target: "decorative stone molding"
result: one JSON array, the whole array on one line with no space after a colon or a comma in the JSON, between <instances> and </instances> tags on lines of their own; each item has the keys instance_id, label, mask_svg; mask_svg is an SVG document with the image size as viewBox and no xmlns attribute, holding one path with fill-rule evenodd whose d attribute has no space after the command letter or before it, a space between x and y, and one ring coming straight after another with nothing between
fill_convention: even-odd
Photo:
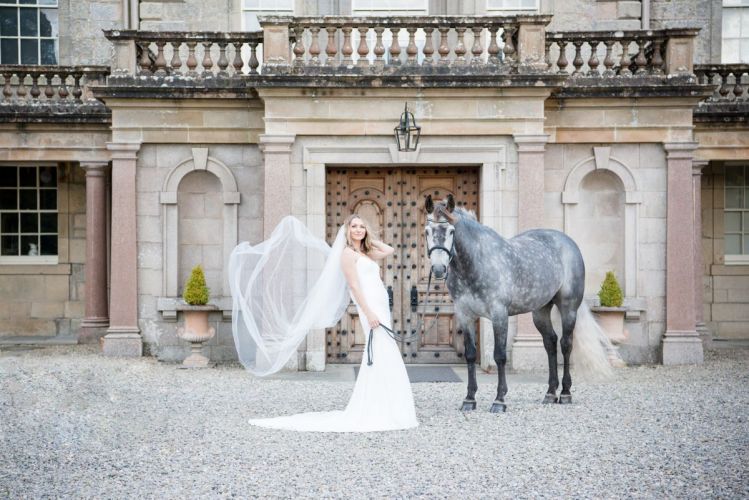
<instances>
[{"instance_id":1,"label":"decorative stone molding","mask_svg":"<svg viewBox=\"0 0 749 500\"><path fill-rule=\"evenodd\" d=\"M235 177L229 168L219 160L208 156L208 148L192 148L192 157L183 161L173 168L166 178L160 194L160 202L162 206L162 266L163 270L162 295L167 298L178 296L179 251L179 217L177 199L179 184L186 175L197 170L209 171L219 179L223 196L223 245L222 249L223 265L222 295L230 296L227 273L229 255L238 242L238 207L241 197Z\"/></svg>"},{"instance_id":2,"label":"decorative stone molding","mask_svg":"<svg viewBox=\"0 0 749 500\"><path fill-rule=\"evenodd\" d=\"M593 171L604 170L611 172L623 183L625 195L625 254L624 279L625 297L628 301L634 301L637 294L637 277L638 215L638 206L642 201L642 195L634 174L622 161L610 156L610 147L593 147L594 156L584 159L574 166L568 175L562 195L562 202L564 206L564 229L567 234L571 231L571 207L578 203L580 198L580 186L584 178Z\"/></svg>"}]
</instances>

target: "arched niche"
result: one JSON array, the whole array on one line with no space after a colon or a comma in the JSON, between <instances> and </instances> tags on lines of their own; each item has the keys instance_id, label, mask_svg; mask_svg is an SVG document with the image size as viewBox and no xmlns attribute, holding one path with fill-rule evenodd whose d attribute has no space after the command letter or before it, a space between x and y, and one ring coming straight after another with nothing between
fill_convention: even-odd
<instances>
[{"instance_id":1,"label":"arched niche","mask_svg":"<svg viewBox=\"0 0 749 500\"><path fill-rule=\"evenodd\" d=\"M584 223L584 221L578 221L580 212L590 207L581 207L581 197L592 190L598 190L603 198L609 197L613 200L617 189L623 190L622 196L617 202L620 208L623 201L623 226L610 229L619 233L612 235L612 248L623 239L623 272L618 277L623 284L625 298L634 298L637 294L637 262L638 206L641 202L641 194L634 174L623 162L610 156L610 147L593 147L594 156L584 159L573 167L567 177L562 195L562 201L564 208L564 224L565 232L572 235L576 233L575 223ZM608 216L615 220L617 216L615 207L609 207ZM606 211L606 206L599 209ZM587 176L592 175L586 182ZM585 289L590 293L590 288Z\"/></svg>"},{"instance_id":2,"label":"arched niche","mask_svg":"<svg viewBox=\"0 0 749 500\"><path fill-rule=\"evenodd\" d=\"M229 255L237 243L238 207L240 196L234 176L229 168L219 160L209 157L207 148L193 148L192 157L185 160L172 169L165 179L160 196L160 202L162 206L163 276L162 284L164 297L177 297L179 280L179 241L180 243L178 193L180 184L187 175L196 171L206 171L219 179L222 206L222 231L221 244L222 268L221 291L223 296L230 296L227 273ZM213 291L215 297L217 291Z\"/></svg>"}]
</instances>

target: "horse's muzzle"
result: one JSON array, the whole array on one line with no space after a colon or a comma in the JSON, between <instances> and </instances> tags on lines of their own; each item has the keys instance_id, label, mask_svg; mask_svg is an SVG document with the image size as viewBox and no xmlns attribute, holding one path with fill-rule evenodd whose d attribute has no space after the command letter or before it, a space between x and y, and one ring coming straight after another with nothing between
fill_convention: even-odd
<instances>
[{"instance_id":1,"label":"horse's muzzle","mask_svg":"<svg viewBox=\"0 0 749 500\"><path fill-rule=\"evenodd\" d=\"M433 267L432 265L432 270L433 274L436 279L442 279L445 277L447 270L447 266L443 265L434 265Z\"/></svg>"}]
</instances>

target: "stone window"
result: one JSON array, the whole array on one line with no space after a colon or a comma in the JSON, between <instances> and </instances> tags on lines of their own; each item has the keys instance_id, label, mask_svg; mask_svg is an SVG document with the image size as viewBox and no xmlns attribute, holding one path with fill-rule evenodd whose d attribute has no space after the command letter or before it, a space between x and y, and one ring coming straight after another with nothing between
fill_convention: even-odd
<instances>
[{"instance_id":1,"label":"stone window","mask_svg":"<svg viewBox=\"0 0 749 500\"><path fill-rule=\"evenodd\" d=\"M261 29L258 21L258 16L265 15L294 15L294 0L242 0L242 22L243 30L248 31L258 31Z\"/></svg>"},{"instance_id":2,"label":"stone window","mask_svg":"<svg viewBox=\"0 0 749 500\"><path fill-rule=\"evenodd\" d=\"M0 166L0 263L6 264L15 263L57 263L58 245L58 179L56 166Z\"/></svg>"},{"instance_id":3,"label":"stone window","mask_svg":"<svg viewBox=\"0 0 749 500\"><path fill-rule=\"evenodd\" d=\"M487 12L490 13L498 11L527 11L538 12L539 0L487 0Z\"/></svg>"},{"instance_id":4,"label":"stone window","mask_svg":"<svg viewBox=\"0 0 749 500\"><path fill-rule=\"evenodd\" d=\"M725 189L725 206L724 219L725 227L725 247L726 263L732 260L746 262L749 255L749 166L726 166Z\"/></svg>"},{"instance_id":5,"label":"stone window","mask_svg":"<svg viewBox=\"0 0 749 500\"><path fill-rule=\"evenodd\" d=\"M59 55L58 42L58 5L57 0L0 0L0 64L54 65L58 64Z\"/></svg>"},{"instance_id":6,"label":"stone window","mask_svg":"<svg viewBox=\"0 0 749 500\"><path fill-rule=\"evenodd\" d=\"M737 63L749 63L749 0L723 0L722 19L722 44L721 57L722 63L728 64Z\"/></svg>"},{"instance_id":7,"label":"stone window","mask_svg":"<svg viewBox=\"0 0 749 500\"><path fill-rule=\"evenodd\" d=\"M382 15L389 16L415 14L427 14L428 8L428 0L353 0L352 5L352 12L354 16L363 16Z\"/></svg>"}]
</instances>

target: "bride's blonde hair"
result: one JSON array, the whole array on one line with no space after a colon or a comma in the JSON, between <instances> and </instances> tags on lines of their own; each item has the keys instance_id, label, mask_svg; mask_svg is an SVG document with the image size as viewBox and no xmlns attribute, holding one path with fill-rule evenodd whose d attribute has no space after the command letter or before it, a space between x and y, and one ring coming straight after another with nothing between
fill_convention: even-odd
<instances>
[{"instance_id":1,"label":"bride's blonde hair","mask_svg":"<svg viewBox=\"0 0 749 500\"><path fill-rule=\"evenodd\" d=\"M347 246L355 250L353 243L350 238L350 225L353 220L358 219L363 223L366 232L361 244L361 249L365 254L369 254L373 248L372 244L372 240L374 237L374 233L369 223L363 218L357 214L352 214L346 218L344 222L345 228L345 233Z\"/></svg>"}]
</instances>

